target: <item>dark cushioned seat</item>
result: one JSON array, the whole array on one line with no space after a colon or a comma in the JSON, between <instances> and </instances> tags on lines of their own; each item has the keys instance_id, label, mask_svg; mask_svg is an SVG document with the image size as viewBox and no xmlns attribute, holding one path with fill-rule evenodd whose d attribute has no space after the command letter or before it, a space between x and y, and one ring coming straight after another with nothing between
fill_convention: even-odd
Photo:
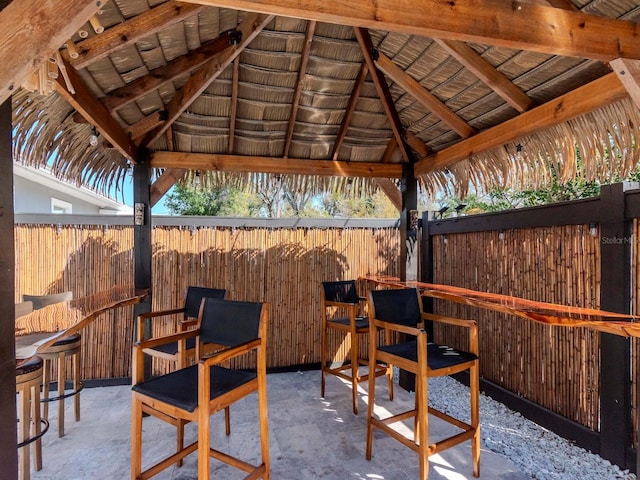
<instances>
[{"instance_id":1,"label":"dark cushioned seat","mask_svg":"<svg viewBox=\"0 0 640 480\"><path fill-rule=\"evenodd\" d=\"M441 345L433 343L427 343L427 364L430 369L435 370L457 365L478 359L475 354L454 349L445 345ZM378 347L379 350L417 362L418 358L416 340L408 342Z\"/></svg>"},{"instance_id":2,"label":"dark cushioned seat","mask_svg":"<svg viewBox=\"0 0 640 480\"><path fill-rule=\"evenodd\" d=\"M198 365L194 365L148 380L132 386L133 390L190 412L195 411L198 403ZM240 386L256 378L255 373L236 370L232 370L217 366L210 368L211 374L210 399L213 399L231 391Z\"/></svg>"}]
</instances>

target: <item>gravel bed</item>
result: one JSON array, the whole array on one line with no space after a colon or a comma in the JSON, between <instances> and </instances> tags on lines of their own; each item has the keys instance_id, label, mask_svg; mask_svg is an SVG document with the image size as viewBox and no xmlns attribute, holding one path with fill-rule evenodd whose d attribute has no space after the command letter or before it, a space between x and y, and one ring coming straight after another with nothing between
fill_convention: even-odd
<instances>
[{"instance_id":1,"label":"gravel bed","mask_svg":"<svg viewBox=\"0 0 640 480\"><path fill-rule=\"evenodd\" d=\"M534 423L487 396L481 394L480 409L481 431L482 446L505 456L534 479L547 480L636 480L636 475L624 470L595 454L573 445L569 441ZM429 404L440 410L467 421L469 420L469 401L468 388L460 383L448 377L429 378Z\"/></svg>"}]
</instances>

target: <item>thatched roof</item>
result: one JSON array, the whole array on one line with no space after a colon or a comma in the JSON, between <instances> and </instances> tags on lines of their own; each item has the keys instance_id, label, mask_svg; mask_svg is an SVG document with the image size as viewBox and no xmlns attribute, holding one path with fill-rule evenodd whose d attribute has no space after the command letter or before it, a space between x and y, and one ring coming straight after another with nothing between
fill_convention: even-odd
<instances>
[{"instance_id":1,"label":"thatched roof","mask_svg":"<svg viewBox=\"0 0 640 480\"><path fill-rule=\"evenodd\" d=\"M637 165L639 116L635 95L640 77L635 71L640 49L637 43L640 0L555 1L532 3L494 1L440 3L433 1L355 0L348 2L333 0L303 2L310 10L299 10L295 0L197 0L202 4L144 0L112 0L95 10L88 2L74 1L64 23L41 13L38 29L58 28L57 34L26 54L25 62L39 57L52 58L29 83L23 80L25 68L7 74L25 87L13 92L15 159L34 166L52 162L55 174L104 190L121 181L130 163L139 161L145 146L155 171L154 200L158 200L175 181L188 181L197 170L208 183L231 182L243 185L274 180L290 182L298 189L312 191L355 185L367 189L382 187L397 200L394 183L402 176L402 163L411 163L423 188L453 187L461 195L472 185L479 189L495 186L532 187L547 183L553 169L563 181L576 176L578 150L584 177L604 181L625 176ZM93 125L101 133L97 147L88 145ZM66 28L75 22L68 41L58 46ZM4 29L11 13L8 6L0 15ZM33 0L15 0L11 3L29 9ZM46 54L47 42L60 48ZM3 50L3 60L15 53Z\"/></svg>"}]
</instances>

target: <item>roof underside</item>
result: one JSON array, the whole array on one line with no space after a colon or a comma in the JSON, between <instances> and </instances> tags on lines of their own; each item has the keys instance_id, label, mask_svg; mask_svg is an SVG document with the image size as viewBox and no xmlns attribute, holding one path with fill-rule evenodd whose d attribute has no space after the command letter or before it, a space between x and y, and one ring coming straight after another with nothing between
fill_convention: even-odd
<instances>
[{"instance_id":1,"label":"roof underside","mask_svg":"<svg viewBox=\"0 0 640 480\"><path fill-rule=\"evenodd\" d=\"M210 5L142 0L115 0L108 2L60 48L34 78L13 95L15 159L29 165L51 164L57 175L104 190L122 181L130 162L136 162L143 146L151 152L156 202L175 181L187 181L195 171L207 172L206 181L247 185L257 180L294 182L295 188L316 191L344 186L347 178L356 178L360 189L387 188L402 175L401 163L413 163L422 187L430 191L449 186L464 196L470 185L480 190L496 186L535 187L550 181L552 169L564 181L576 176L577 150L583 166L582 175L604 182L627 175L638 163L638 109L626 90L608 63L593 56L564 56L496 44L464 42L452 35L436 39L408 32L361 28L315 20L314 15L270 16L268 10L253 13ZM560 3L538 3L533 7L575 15L575 9L594 16L636 22L640 16L639 0L596 0ZM93 125L101 134L97 147L88 146ZM532 31L540 26L532 20Z\"/></svg>"}]
</instances>

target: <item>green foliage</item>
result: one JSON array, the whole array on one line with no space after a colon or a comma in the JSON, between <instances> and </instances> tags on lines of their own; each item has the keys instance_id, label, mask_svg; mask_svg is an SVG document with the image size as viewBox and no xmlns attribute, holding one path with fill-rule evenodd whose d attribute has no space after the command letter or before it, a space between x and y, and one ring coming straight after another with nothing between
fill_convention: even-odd
<instances>
[{"instance_id":1,"label":"green foliage","mask_svg":"<svg viewBox=\"0 0 640 480\"><path fill-rule=\"evenodd\" d=\"M333 192L325 194L321 196L321 207L320 212L325 212L322 216L338 218L397 218L399 214L387 196L382 192L377 192L372 195L354 196L347 196Z\"/></svg>"},{"instance_id":2,"label":"green foliage","mask_svg":"<svg viewBox=\"0 0 640 480\"><path fill-rule=\"evenodd\" d=\"M191 186L178 185L167 195L166 206L171 214L182 215L215 216L252 216L260 211L261 204L254 195L228 187L219 187L208 190Z\"/></svg>"}]
</instances>

